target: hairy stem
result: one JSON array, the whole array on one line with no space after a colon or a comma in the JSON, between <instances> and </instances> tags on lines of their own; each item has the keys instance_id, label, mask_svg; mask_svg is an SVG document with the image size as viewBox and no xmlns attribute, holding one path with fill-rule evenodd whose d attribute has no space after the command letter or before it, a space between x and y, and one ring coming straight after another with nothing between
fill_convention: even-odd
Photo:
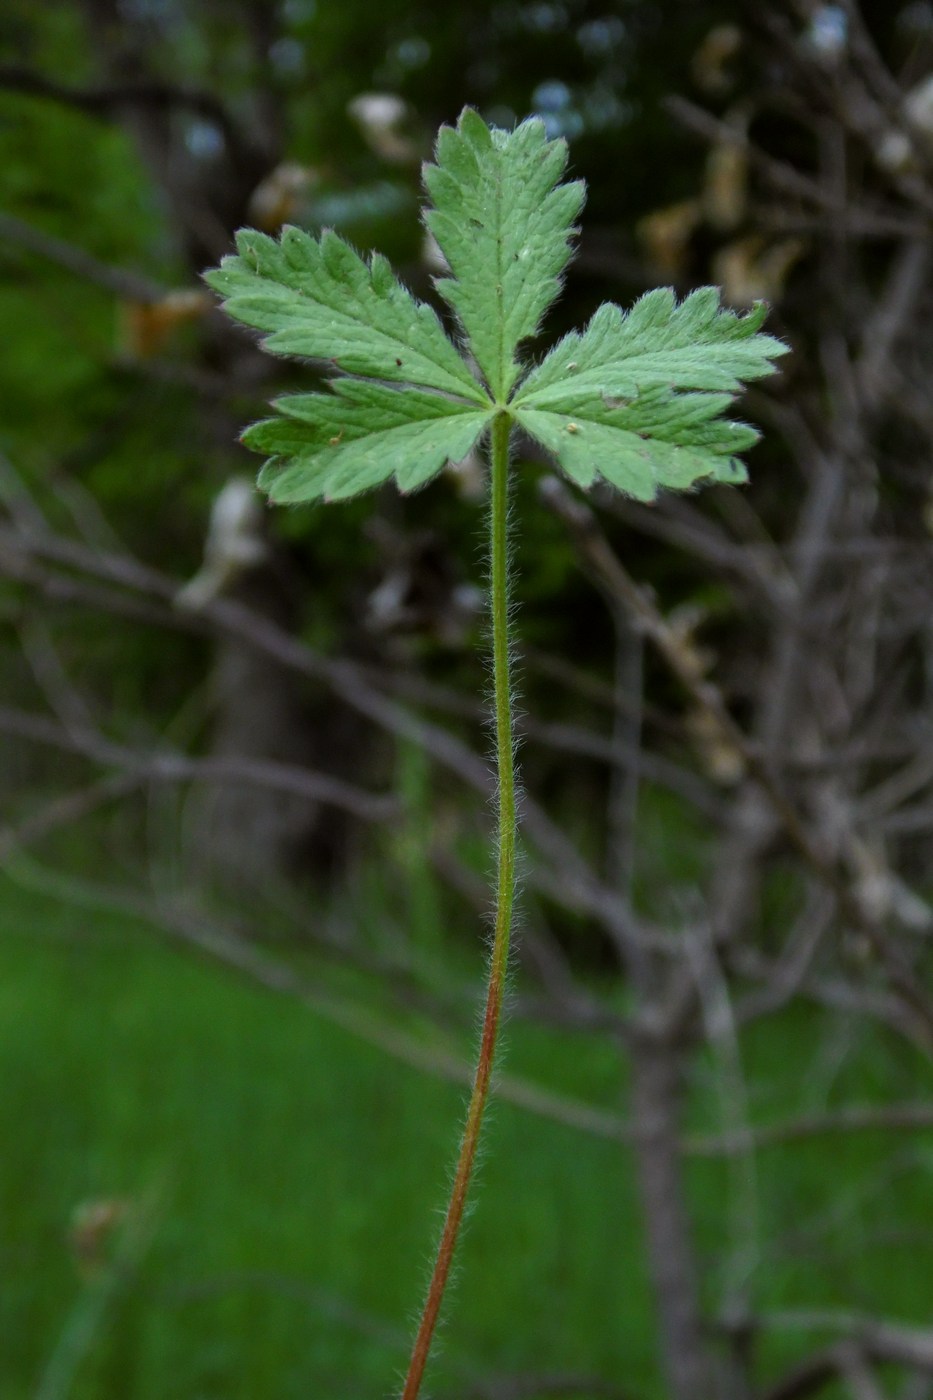
<instances>
[{"instance_id":1,"label":"hairy stem","mask_svg":"<svg viewBox=\"0 0 933 1400\"><path fill-rule=\"evenodd\" d=\"M516 806L510 680L508 624L509 597L507 543L509 417L502 411L494 420L491 437L490 542L491 597L498 809L496 909L487 991L477 1063L456 1170L436 1260L401 1400L416 1400L420 1390L456 1246L472 1176L493 1069L507 971L515 885L516 831Z\"/></svg>"}]
</instances>

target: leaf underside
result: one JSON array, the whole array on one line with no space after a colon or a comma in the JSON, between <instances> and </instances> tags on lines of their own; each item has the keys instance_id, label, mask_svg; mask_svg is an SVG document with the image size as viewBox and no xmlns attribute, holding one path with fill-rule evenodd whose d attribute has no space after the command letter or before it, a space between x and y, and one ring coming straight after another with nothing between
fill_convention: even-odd
<instances>
[{"instance_id":1,"label":"leaf underside","mask_svg":"<svg viewBox=\"0 0 933 1400\"><path fill-rule=\"evenodd\" d=\"M569 334L525 377L518 353L558 294L584 192L582 183L559 183L568 159L565 142L548 140L542 121L530 119L510 133L490 128L468 108L454 128L442 128L424 180L432 202L424 217L450 268L436 288L453 312L480 379L449 338L435 310L411 296L378 253L366 261L332 231L318 236L286 227L279 240L249 230L237 235L238 252L206 276L232 317L264 333L264 347L274 353L328 362L339 374L320 392L286 396L272 405L278 414L246 431L243 442L268 457L258 484L277 503L347 498L394 478L401 491L415 490L473 448L497 412L503 412L554 455L565 474L583 488L602 478L636 499L651 500L659 489L686 490L700 481L743 482L746 470L736 456L757 440L753 429L724 416L743 384L770 373L786 346L759 331L766 311L762 305L743 316L721 309L717 288L702 288L678 304L669 288L648 293L627 313L612 304L603 305L583 331Z\"/></svg>"},{"instance_id":2,"label":"leaf underside","mask_svg":"<svg viewBox=\"0 0 933 1400\"><path fill-rule=\"evenodd\" d=\"M227 257L205 280L224 297L227 313L247 325L267 332L263 347L277 354L325 360L346 373L399 383L414 383L481 402L484 398L475 377L448 338L434 309L417 300L398 282L387 261L377 254L367 263L337 235L327 230L318 238L294 227L285 227L280 241L248 229L237 235L238 255Z\"/></svg>"},{"instance_id":3,"label":"leaf underside","mask_svg":"<svg viewBox=\"0 0 933 1400\"><path fill-rule=\"evenodd\" d=\"M450 266L452 277L437 280L437 290L454 310L492 394L502 404L522 371L514 353L520 342L535 333L544 314L558 294L560 276L570 257L570 240L585 194L583 183L557 184L568 159L565 141L549 141L541 120L527 120L512 133L488 128L477 113L465 110L456 129L442 127L437 142L435 165L426 165L423 178L432 203L424 219Z\"/></svg>"},{"instance_id":4,"label":"leaf underside","mask_svg":"<svg viewBox=\"0 0 933 1400\"><path fill-rule=\"evenodd\" d=\"M380 384L347 378L334 381L331 392L289 395L274 403L282 416L257 423L244 434L244 444L266 454L268 459L260 474L259 485L275 503L294 503L321 498L337 500L354 496L394 476L401 491L416 490L443 468L447 461L459 461L469 453L491 419L491 412L415 388L401 390Z\"/></svg>"},{"instance_id":5,"label":"leaf underside","mask_svg":"<svg viewBox=\"0 0 933 1400\"><path fill-rule=\"evenodd\" d=\"M670 288L648 292L626 313L613 304L602 305L584 331L568 334L521 384L511 406L516 421L556 456L564 472L581 487L589 487L599 475L636 500L652 500L660 489L686 490L702 480L736 483L746 480L746 470L736 455L755 444L757 431L723 416L743 384L773 372L772 360L787 350L781 342L758 332L767 308L760 304L743 316L721 309L718 289L706 286L677 303Z\"/></svg>"}]
</instances>

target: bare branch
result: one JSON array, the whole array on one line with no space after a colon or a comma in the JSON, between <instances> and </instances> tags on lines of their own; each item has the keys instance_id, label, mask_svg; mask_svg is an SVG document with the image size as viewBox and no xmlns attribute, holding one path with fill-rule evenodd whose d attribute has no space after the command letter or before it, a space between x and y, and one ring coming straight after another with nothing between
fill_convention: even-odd
<instances>
[{"instance_id":1,"label":"bare branch","mask_svg":"<svg viewBox=\"0 0 933 1400\"><path fill-rule=\"evenodd\" d=\"M99 764L115 767L134 777L137 787L143 782L174 783L193 781L234 782L300 795L347 811L359 819L368 822L384 821L398 815L398 801L394 796L369 793L335 777L298 766L267 760L234 757L214 758L193 758L179 752L163 750L137 751L116 743L86 727L71 728L7 707L0 706L0 731L84 756Z\"/></svg>"},{"instance_id":2,"label":"bare branch","mask_svg":"<svg viewBox=\"0 0 933 1400\"><path fill-rule=\"evenodd\" d=\"M386 731L412 741L472 789L488 797L493 789L488 763L445 728L412 714L375 688L359 663L323 656L244 605L223 597L210 601L195 614L184 613L173 606L179 590L178 582L126 555L104 554L57 535L26 536L0 526L0 571L36 582L35 564L45 562L99 579L166 606L166 611L151 615L180 628L237 637L282 665L326 686L335 696ZM626 945L677 946L632 912L627 902L600 880L564 835L537 804L526 796L522 809L522 827L544 858L528 873L530 879L560 903L598 919L614 939ZM78 596L73 578L49 579L49 593ZM96 595L102 604L108 594Z\"/></svg>"},{"instance_id":3,"label":"bare branch","mask_svg":"<svg viewBox=\"0 0 933 1400\"><path fill-rule=\"evenodd\" d=\"M10 214L0 212L0 239L16 245L31 253L55 263L66 270L123 298L144 302L157 302L165 296L166 288L144 276L105 264L76 245L44 232Z\"/></svg>"},{"instance_id":4,"label":"bare branch","mask_svg":"<svg viewBox=\"0 0 933 1400\"><path fill-rule=\"evenodd\" d=\"M697 1156L718 1156L783 1145L816 1137L839 1133L904 1131L910 1133L933 1128L933 1105L921 1103L858 1106L772 1125L747 1126L739 1131L713 1136L692 1136L685 1141L685 1152Z\"/></svg>"},{"instance_id":5,"label":"bare branch","mask_svg":"<svg viewBox=\"0 0 933 1400\"><path fill-rule=\"evenodd\" d=\"M0 88L30 96L42 98L82 111L94 117L108 118L122 109L137 107L146 107L159 111L179 108L187 110L216 125L234 152L245 146L244 138L223 102L214 94L181 83L147 77L123 82L114 82L92 88L69 87L49 77L21 67L0 66Z\"/></svg>"},{"instance_id":6,"label":"bare branch","mask_svg":"<svg viewBox=\"0 0 933 1400\"><path fill-rule=\"evenodd\" d=\"M589 508L574 498L558 479L550 475L541 482L541 497L566 524L589 570L600 580L601 587L611 592L628 608L635 625L651 640L674 675L740 755L785 832L810 869L832 890L842 917L867 937L893 984L923 1026L928 1049L933 1050L933 1006L897 946L883 932L815 840L794 805L790 802L758 748L751 743L732 716L718 687L706 678L695 653L668 626L646 589L637 586L610 547Z\"/></svg>"}]
</instances>

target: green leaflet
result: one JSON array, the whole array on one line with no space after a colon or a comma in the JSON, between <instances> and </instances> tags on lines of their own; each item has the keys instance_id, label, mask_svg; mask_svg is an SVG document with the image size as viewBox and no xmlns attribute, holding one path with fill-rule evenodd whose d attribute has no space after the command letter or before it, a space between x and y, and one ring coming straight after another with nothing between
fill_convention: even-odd
<instances>
[{"instance_id":1,"label":"green leaflet","mask_svg":"<svg viewBox=\"0 0 933 1400\"><path fill-rule=\"evenodd\" d=\"M469 453L491 418L491 410L484 411L417 389L400 390L351 378L334 381L333 391L289 396L274 403L282 416L255 423L243 436L244 444L269 456L258 483L275 503L299 503L318 499L337 500L351 497L394 478L403 492L422 486L450 460L458 461Z\"/></svg>"},{"instance_id":2,"label":"green leaflet","mask_svg":"<svg viewBox=\"0 0 933 1400\"><path fill-rule=\"evenodd\" d=\"M563 471L580 486L588 487L599 475L635 499L652 500L660 489L686 490L702 480L736 483L746 480L745 468L733 455L750 447L758 437L753 429L723 417L741 383L773 372L772 359L787 351L782 342L758 332L766 310L761 304L743 317L721 309L718 288L698 289L678 305L671 289L659 289L643 296L627 314L611 303L601 306L584 332L568 334L521 384L510 405L515 420L557 457Z\"/></svg>"},{"instance_id":3,"label":"green leaflet","mask_svg":"<svg viewBox=\"0 0 933 1400\"><path fill-rule=\"evenodd\" d=\"M662 397L654 404L646 396L630 407L609 407L601 399L581 400L570 413L520 407L513 412L516 421L555 456L566 475L586 489L601 475L626 495L645 501L653 500L660 489L687 490L703 478L734 484L747 480L744 466L731 454L748 448L757 438L757 433L746 425L715 417L729 396L695 395L687 417L681 399L661 391Z\"/></svg>"},{"instance_id":4,"label":"green leaflet","mask_svg":"<svg viewBox=\"0 0 933 1400\"><path fill-rule=\"evenodd\" d=\"M433 203L424 218L449 264L453 277L439 280L436 288L458 315L476 361L496 401L504 404L521 371L514 353L519 342L533 334L559 291L559 278L570 257L570 237L585 194L582 182L557 185L568 158L564 141L548 141L541 120L524 121L513 133L488 128L476 112L466 109L455 128L442 128L436 145L437 164L425 166L425 184Z\"/></svg>"},{"instance_id":5,"label":"green leaflet","mask_svg":"<svg viewBox=\"0 0 933 1400\"><path fill-rule=\"evenodd\" d=\"M781 341L758 333L767 311L761 302L743 317L721 309L719 290L713 286L697 289L678 305L670 288L657 289L642 296L627 314L610 302L598 309L585 331L568 333L520 386L514 402L537 408L558 408L568 392L633 398L644 389L666 384L669 388L737 392L743 383L773 373L772 360L788 351Z\"/></svg>"},{"instance_id":6,"label":"green leaflet","mask_svg":"<svg viewBox=\"0 0 933 1400\"><path fill-rule=\"evenodd\" d=\"M286 227L279 241L247 229L237 235L238 256L230 256L204 278L223 297L226 313L245 324L267 332L263 346L274 353L330 360L344 372L395 382L415 383L483 403L486 395L446 335L434 309L416 301L396 279L388 262L377 253L368 264L336 234L326 231L318 240L297 228Z\"/></svg>"}]
</instances>

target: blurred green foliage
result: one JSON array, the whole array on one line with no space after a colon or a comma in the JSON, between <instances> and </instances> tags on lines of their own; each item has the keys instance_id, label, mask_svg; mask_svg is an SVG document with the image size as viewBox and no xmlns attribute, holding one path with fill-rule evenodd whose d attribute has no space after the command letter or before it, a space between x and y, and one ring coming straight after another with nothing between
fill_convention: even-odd
<instances>
[{"instance_id":1,"label":"blurred green foliage","mask_svg":"<svg viewBox=\"0 0 933 1400\"><path fill-rule=\"evenodd\" d=\"M0 1105L0 1244L6 1281L0 1297L0 1381L5 1400L31 1397L61 1333L120 1236L117 1226L81 1254L81 1207L114 1201L152 1212L151 1240L127 1268L76 1366L71 1400L159 1400L167 1394L215 1400L378 1394L405 1359L408 1325L433 1240L424 1201L438 1200L463 1091L405 1068L317 1016L158 944L145 927L99 910L86 913L22 891L7 880L0 889L0 1057L5 1069ZM437 1361L436 1393L456 1395L468 1377L564 1372L625 1379L641 1396L658 1396L648 1296L636 1242L640 1229L627 1150L499 1102L457 1287L457 1320ZM862 1308L923 1323L926 1303L917 1283L933 1266L926 1188L933 1138L929 1130L893 1143L887 1133L853 1133L835 1138L830 1172L823 1138L769 1148L758 1156L754 1199L767 1252L756 1268L756 1301L762 1310L851 1307L853 1278ZM774 1121L856 1100L868 1104L910 1095L918 1057L854 1020L835 1026L846 1061L834 1057L826 1013L797 1008L749 1033L743 1046L755 1118ZM618 1100L621 1066L609 1041L512 1022L507 1071L611 1111ZM734 1175L746 1162L692 1157L688 1179L708 1292L715 1295L736 1244ZM729 1129L720 1068L705 1055L694 1070L688 1109L690 1137ZM392 1014L368 981L317 964L314 976L323 991L363 999L376 1024ZM794 1330L761 1338L762 1354L774 1368L790 1360L801 1342ZM393 915L370 885L365 918L391 926Z\"/></svg>"}]
</instances>

